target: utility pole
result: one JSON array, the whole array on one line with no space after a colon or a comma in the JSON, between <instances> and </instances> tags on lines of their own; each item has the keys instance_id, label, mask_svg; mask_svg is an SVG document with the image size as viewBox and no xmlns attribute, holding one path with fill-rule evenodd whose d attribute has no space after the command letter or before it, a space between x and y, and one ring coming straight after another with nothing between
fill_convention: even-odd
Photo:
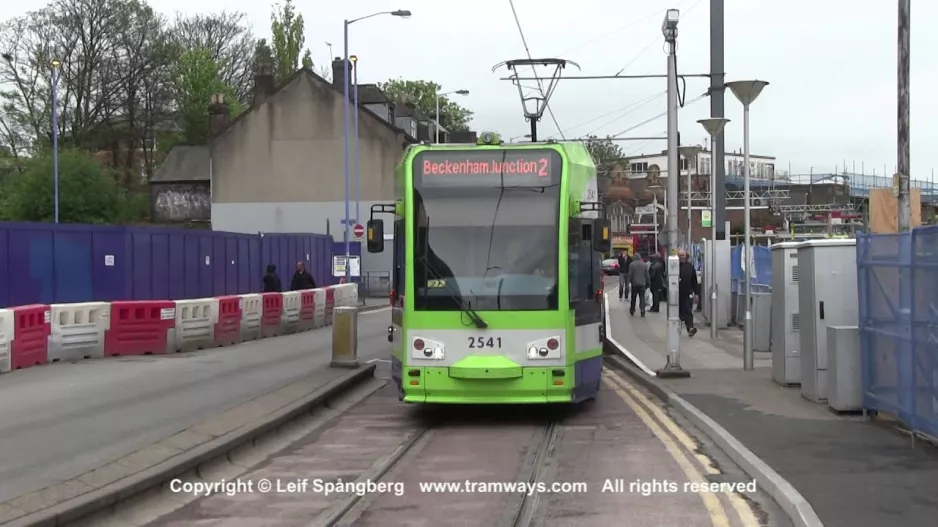
<instances>
[{"instance_id":1,"label":"utility pole","mask_svg":"<svg viewBox=\"0 0 938 527\"><path fill-rule=\"evenodd\" d=\"M899 232L909 231L911 227L910 176L910 0L899 0L898 23L898 105L897 124L898 150L897 154L898 164L896 176L899 180L897 201L898 207L898 228Z\"/></svg>"},{"instance_id":2,"label":"utility pole","mask_svg":"<svg viewBox=\"0 0 938 527\"><path fill-rule=\"evenodd\" d=\"M662 25L662 30L668 49L667 73L668 77L667 96L668 165L666 193L667 228L668 236L667 274L668 284L666 344L668 359L664 368L657 371L656 376L666 378L681 378L690 376L690 372L682 368L680 363L681 349L681 321L679 317L679 264L676 252L678 248L678 211L680 191L679 179L681 171L679 152L677 67L676 66L676 43L678 32L679 10L669 8Z\"/></svg>"},{"instance_id":3,"label":"utility pole","mask_svg":"<svg viewBox=\"0 0 938 527\"><path fill-rule=\"evenodd\" d=\"M710 118L725 118L724 98L725 92L724 49L724 0L710 0ZM711 166L711 191L714 197L713 204L712 220L716 228L716 239L725 240L727 235L726 230L725 159L724 160L725 140L723 134L718 134L712 141Z\"/></svg>"}]
</instances>

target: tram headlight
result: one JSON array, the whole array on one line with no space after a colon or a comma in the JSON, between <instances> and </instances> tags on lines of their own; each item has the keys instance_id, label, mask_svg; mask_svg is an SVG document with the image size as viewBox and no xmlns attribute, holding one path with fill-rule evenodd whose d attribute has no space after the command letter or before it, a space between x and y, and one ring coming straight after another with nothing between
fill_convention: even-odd
<instances>
[{"instance_id":1,"label":"tram headlight","mask_svg":"<svg viewBox=\"0 0 938 527\"><path fill-rule=\"evenodd\" d=\"M559 359L564 356L563 341L560 336L552 336L528 343L527 348L527 359L532 360Z\"/></svg>"},{"instance_id":2,"label":"tram headlight","mask_svg":"<svg viewBox=\"0 0 938 527\"><path fill-rule=\"evenodd\" d=\"M424 360L443 360L445 357L445 347L443 343L415 336L412 340L412 358Z\"/></svg>"}]
</instances>

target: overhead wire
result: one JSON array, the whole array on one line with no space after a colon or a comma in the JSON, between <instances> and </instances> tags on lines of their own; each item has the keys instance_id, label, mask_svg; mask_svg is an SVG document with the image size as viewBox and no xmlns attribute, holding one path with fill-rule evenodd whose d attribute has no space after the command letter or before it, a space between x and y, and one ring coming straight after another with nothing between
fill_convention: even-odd
<instances>
[{"instance_id":1,"label":"overhead wire","mask_svg":"<svg viewBox=\"0 0 938 527\"><path fill-rule=\"evenodd\" d=\"M661 118L666 116L668 112L665 111L628 128L620 132L612 137L616 138L620 137L627 133L647 124ZM708 91L686 103L688 105L692 104L700 100L709 96L709 91Z\"/></svg>"},{"instance_id":2,"label":"overhead wire","mask_svg":"<svg viewBox=\"0 0 938 527\"><path fill-rule=\"evenodd\" d=\"M637 109L666 94L666 92L660 92L649 97L639 101L635 101L624 106L604 113L591 119L564 130L565 134L615 114L616 116L612 122L616 121L624 116L636 111ZM607 122L600 127L584 135L591 135L599 129L612 124ZM548 137L550 139L553 135Z\"/></svg>"},{"instance_id":3,"label":"overhead wire","mask_svg":"<svg viewBox=\"0 0 938 527\"><path fill-rule=\"evenodd\" d=\"M544 91L542 82L535 70L534 76L538 85L538 90L544 100L544 105L550 116L556 128L560 134L561 138L565 140L565 137L549 104L549 101ZM526 40L513 0L508 0L523 44L529 60L534 60Z\"/></svg>"},{"instance_id":4,"label":"overhead wire","mask_svg":"<svg viewBox=\"0 0 938 527\"><path fill-rule=\"evenodd\" d=\"M562 56L581 49L619 33L624 30L642 23L666 11L666 10L659 9L640 18L627 23L611 31L575 47L567 49L557 56ZM518 70L519 73L528 71L533 69L533 67L526 67ZM679 7L691 0L682 0L676 5Z\"/></svg>"}]
</instances>

